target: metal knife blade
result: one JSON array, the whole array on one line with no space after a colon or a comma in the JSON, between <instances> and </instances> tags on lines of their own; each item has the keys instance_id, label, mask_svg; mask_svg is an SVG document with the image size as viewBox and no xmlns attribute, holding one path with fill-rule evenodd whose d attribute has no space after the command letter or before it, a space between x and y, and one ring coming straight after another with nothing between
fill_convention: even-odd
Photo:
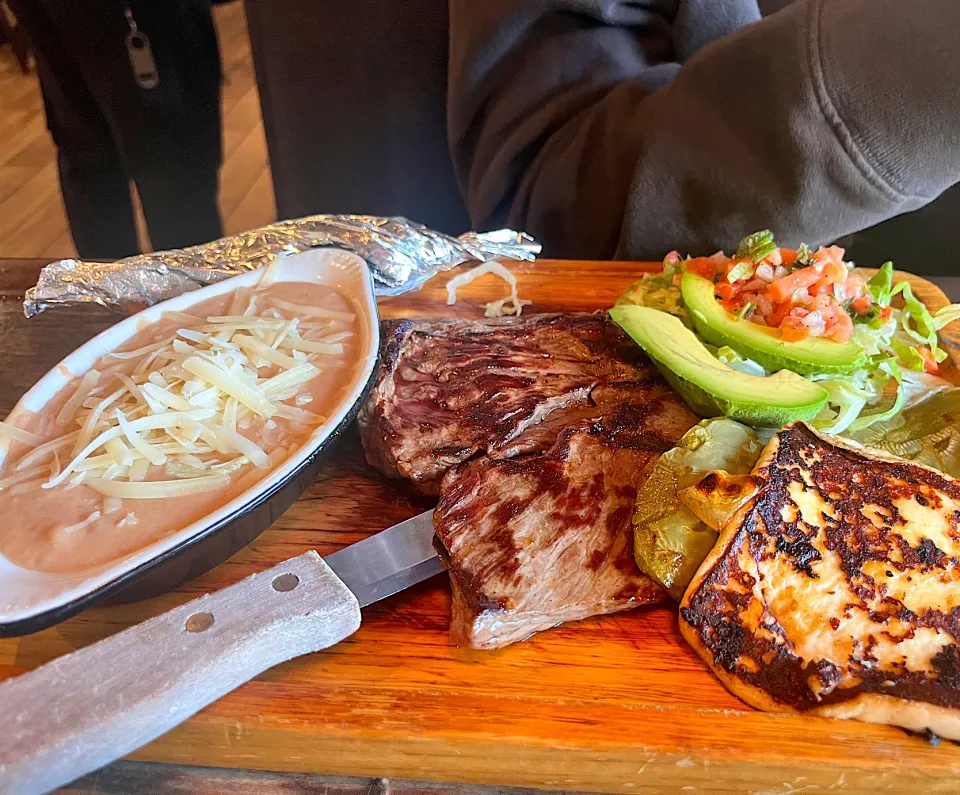
<instances>
[{"instance_id":1,"label":"metal knife blade","mask_svg":"<svg viewBox=\"0 0 960 795\"><path fill-rule=\"evenodd\" d=\"M402 591L444 570L443 562L433 545L433 511L431 510L397 524L392 527L325 557L325 561L354 594L362 607Z\"/></svg>"}]
</instances>

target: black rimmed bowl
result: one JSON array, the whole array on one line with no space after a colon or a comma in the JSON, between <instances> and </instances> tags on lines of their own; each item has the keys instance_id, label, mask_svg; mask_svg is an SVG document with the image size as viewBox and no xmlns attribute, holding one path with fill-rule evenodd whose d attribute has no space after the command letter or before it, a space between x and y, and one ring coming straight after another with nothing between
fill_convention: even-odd
<instances>
[{"instance_id":1,"label":"black rimmed bowl","mask_svg":"<svg viewBox=\"0 0 960 795\"><path fill-rule=\"evenodd\" d=\"M0 637L29 634L46 628L112 596L117 601L133 601L166 592L218 565L252 541L289 508L317 476L338 436L352 423L375 378L379 347L379 324L372 279L367 264L355 254L335 249L315 249L284 258L276 282L306 282L329 285L352 297L362 332L353 379L329 417L296 453L256 485L202 519L122 559L83 572L62 574L33 571L20 567L0 554ZM252 271L158 304L124 320L90 340L57 365L20 399L8 418L24 412L38 412L75 377L86 372L105 354L117 349L140 330L168 311L188 312L192 305L239 288L256 286L262 274ZM0 440L0 466L7 453L9 443Z\"/></svg>"}]
</instances>

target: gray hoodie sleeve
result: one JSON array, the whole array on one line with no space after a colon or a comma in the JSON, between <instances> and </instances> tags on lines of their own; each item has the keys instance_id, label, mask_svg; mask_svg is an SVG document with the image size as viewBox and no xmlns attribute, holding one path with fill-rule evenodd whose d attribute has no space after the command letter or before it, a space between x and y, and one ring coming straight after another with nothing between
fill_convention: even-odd
<instances>
[{"instance_id":1,"label":"gray hoodie sleeve","mask_svg":"<svg viewBox=\"0 0 960 795\"><path fill-rule=\"evenodd\" d=\"M544 241L546 254L555 256L657 258L670 249L697 252L733 247L744 232L769 226L784 244L830 240L926 204L960 179L960 65L955 38L960 34L960 1L944 0L800 0L762 21L752 0L451 0L450 135L455 165L475 225L522 227Z\"/></svg>"}]
</instances>

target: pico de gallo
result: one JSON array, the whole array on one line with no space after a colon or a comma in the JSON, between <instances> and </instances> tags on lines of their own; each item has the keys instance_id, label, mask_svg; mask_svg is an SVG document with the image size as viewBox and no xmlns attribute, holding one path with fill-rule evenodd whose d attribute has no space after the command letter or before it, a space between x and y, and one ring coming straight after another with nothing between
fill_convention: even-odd
<instances>
[{"instance_id":1,"label":"pico de gallo","mask_svg":"<svg viewBox=\"0 0 960 795\"><path fill-rule=\"evenodd\" d=\"M794 249L775 246L768 232L746 239L732 258L720 252L708 257L682 259L676 251L667 255L666 261L711 280L715 283L716 296L723 307L740 318L761 325L778 328L784 341L797 341L810 337L822 337L841 342L848 342L853 334L855 320L889 320L893 311L890 306L877 307L867 285L867 279L843 261L845 250L835 245L810 251L804 246ZM928 372L937 373L937 363L929 348L920 345L918 351L924 358ZM679 271L674 277L678 283L680 275Z\"/></svg>"},{"instance_id":2,"label":"pico de gallo","mask_svg":"<svg viewBox=\"0 0 960 795\"><path fill-rule=\"evenodd\" d=\"M867 274L844 259L845 249L835 245L810 248L803 244L795 248L779 247L768 229L746 236L731 257L720 251L710 256L684 257L674 250L665 257L661 274L652 274L631 286L617 303L636 303L676 315L692 328L679 286L685 271L713 281L716 301L740 321L777 329L785 343L817 338L860 345L866 355L866 366L850 374L814 373L805 376L824 385L831 399L817 425L830 432L856 431L896 416L902 409L952 385L938 376L947 354L939 344L938 331L960 317L960 304L949 305L932 314L914 295L908 281L893 282L893 264L887 261L878 271ZM764 368L735 349L725 346L712 349L717 358L732 368L756 375L765 374Z\"/></svg>"}]
</instances>

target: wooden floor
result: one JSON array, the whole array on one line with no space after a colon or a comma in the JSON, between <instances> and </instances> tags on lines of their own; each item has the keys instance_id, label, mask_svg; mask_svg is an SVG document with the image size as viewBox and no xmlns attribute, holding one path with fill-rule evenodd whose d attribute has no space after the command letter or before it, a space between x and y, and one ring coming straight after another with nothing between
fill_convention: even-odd
<instances>
[{"instance_id":1,"label":"wooden floor","mask_svg":"<svg viewBox=\"0 0 960 795\"><path fill-rule=\"evenodd\" d=\"M0 256L65 258L76 255L60 196L55 151L46 127L36 75L22 76L9 45L0 47L0 174ZM275 219L276 212L258 96L253 70L243 4L236 2L214 8L226 76L223 95L224 163L221 174L220 207L227 234L260 226Z\"/></svg>"}]
</instances>

